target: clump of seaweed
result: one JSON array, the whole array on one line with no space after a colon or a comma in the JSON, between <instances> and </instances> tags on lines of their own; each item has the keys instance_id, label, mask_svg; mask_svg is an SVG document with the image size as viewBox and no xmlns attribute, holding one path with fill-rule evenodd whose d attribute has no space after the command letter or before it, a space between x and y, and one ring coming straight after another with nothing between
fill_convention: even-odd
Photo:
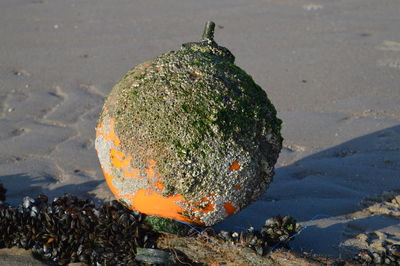
<instances>
[{"instance_id":1,"label":"clump of seaweed","mask_svg":"<svg viewBox=\"0 0 400 266\"><path fill-rule=\"evenodd\" d=\"M180 235L182 236L186 235L189 231L189 227L182 223L175 220L160 217L156 216L150 216L150 215L145 217L145 222L149 225L150 225L153 230L157 232L163 232Z\"/></svg>"}]
</instances>

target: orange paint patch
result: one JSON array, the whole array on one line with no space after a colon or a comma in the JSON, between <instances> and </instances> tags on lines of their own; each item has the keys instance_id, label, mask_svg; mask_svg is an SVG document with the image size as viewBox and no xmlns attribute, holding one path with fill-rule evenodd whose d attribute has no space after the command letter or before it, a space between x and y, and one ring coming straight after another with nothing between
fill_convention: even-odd
<instances>
[{"instance_id":1,"label":"orange paint patch","mask_svg":"<svg viewBox=\"0 0 400 266\"><path fill-rule=\"evenodd\" d=\"M154 187L156 187L159 191L163 191L164 190L164 186L162 180L158 180L154 185Z\"/></svg>"},{"instance_id":2,"label":"orange paint patch","mask_svg":"<svg viewBox=\"0 0 400 266\"><path fill-rule=\"evenodd\" d=\"M235 190L241 190L242 189L241 185L236 185L235 188Z\"/></svg>"},{"instance_id":3,"label":"orange paint patch","mask_svg":"<svg viewBox=\"0 0 400 266\"><path fill-rule=\"evenodd\" d=\"M118 189L112 184L113 176L109 174L108 174L103 170L104 175L108 186L113 194L119 199L120 197Z\"/></svg>"},{"instance_id":4,"label":"orange paint patch","mask_svg":"<svg viewBox=\"0 0 400 266\"><path fill-rule=\"evenodd\" d=\"M131 168L130 171L125 171L123 172L124 176L124 178L138 178L140 177L139 173L139 169L135 168Z\"/></svg>"},{"instance_id":5,"label":"orange paint patch","mask_svg":"<svg viewBox=\"0 0 400 266\"><path fill-rule=\"evenodd\" d=\"M180 195L176 195L168 197L165 197L154 191L149 189L139 189L136 194L129 198L132 204L132 208L144 213L148 215L156 215L172 219L174 219L186 222L190 222L187 217L180 214L184 212L183 207L178 204L180 202L185 202L185 199Z\"/></svg>"},{"instance_id":6,"label":"orange paint patch","mask_svg":"<svg viewBox=\"0 0 400 266\"><path fill-rule=\"evenodd\" d=\"M215 208L214 206L209 199L206 199L207 203L208 204L204 206L202 210L203 213L208 213L214 210Z\"/></svg>"},{"instance_id":7,"label":"orange paint patch","mask_svg":"<svg viewBox=\"0 0 400 266\"><path fill-rule=\"evenodd\" d=\"M104 120L103 122L99 124L97 133L103 136L106 140L110 141L114 141L113 142L115 146L119 146L121 142L120 141L119 137L115 134L115 129L114 131L115 125L114 118L110 118L109 121L109 123L110 129L108 133L105 132L104 125Z\"/></svg>"},{"instance_id":8,"label":"orange paint patch","mask_svg":"<svg viewBox=\"0 0 400 266\"><path fill-rule=\"evenodd\" d=\"M110 151L111 161L115 168L124 168L128 167L131 159L131 156L124 156L126 155L122 152L112 148Z\"/></svg>"},{"instance_id":9,"label":"orange paint patch","mask_svg":"<svg viewBox=\"0 0 400 266\"><path fill-rule=\"evenodd\" d=\"M149 179L153 178L155 174L155 169L153 168L147 168L145 171Z\"/></svg>"},{"instance_id":10,"label":"orange paint patch","mask_svg":"<svg viewBox=\"0 0 400 266\"><path fill-rule=\"evenodd\" d=\"M237 171L240 170L240 166L238 161L234 161L230 167L229 170L233 171Z\"/></svg>"},{"instance_id":11,"label":"orange paint patch","mask_svg":"<svg viewBox=\"0 0 400 266\"><path fill-rule=\"evenodd\" d=\"M209 198L205 197L203 197L200 202L196 202L193 204L194 206L192 210L194 211L198 211L202 213L207 213L213 211L215 208L214 203L213 205L211 201ZM211 196L213 196L213 194L208 195Z\"/></svg>"},{"instance_id":12,"label":"orange paint patch","mask_svg":"<svg viewBox=\"0 0 400 266\"><path fill-rule=\"evenodd\" d=\"M143 69L146 69L150 67L152 65L148 63L143 63L142 66Z\"/></svg>"},{"instance_id":13,"label":"orange paint patch","mask_svg":"<svg viewBox=\"0 0 400 266\"><path fill-rule=\"evenodd\" d=\"M104 121L100 123L99 123L98 127L96 131L96 137L99 137L97 136L102 135L104 139L108 140L109 141L113 141L113 143L115 146L119 146L121 142L119 138L115 133L114 127L115 125L114 118L110 118L109 120L110 125L110 129L108 133L105 132L104 125Z\"/></svg>"},{"instance_id":14,"label":"orange paint patch","mask_svg":"<svg viewBox=\"0 0 400 266\"><path fill-rule=\"evenodd\" d=\"M144 170L145 176L143 176L142 170L138 168L133 168L132 161L132 156L126 154L118 147L121 143L115 131L114 118L110 118L98 124L96 131L97 137L101 136L110 146L109 151L110 157L108 158L111 165L112 173L108 173L103 170L104 175L111 192L119 199L124 198L131 202L131 208L139 211L148 215L156 215L162 217L178 220L198 225L205 225L201 220L202 214L215 211L216 207L212 202L210 197L216 196L213 193L201 198L198 202L188 201L181 195L175 195L167 197L163 196L162 192L165 188L163 180L157 170L157 162L154 160L149 160ZM121 188L113 185L113 178L146 178L151 188L140 188L137 191L129 193ZM230 203L224 205L224 209L233 213L237 209Z\"/></svg>"},{"instance_id":15,"label":"orange paint patch","mask_svg":"<svg viewBox=\"0 0 400 266\"><path fill-rule=\"evenodd\" d=\"M147 174L147 178L149 183L152 184L153 187L159 191L161 191L165 188L161 179L159 179L159 175L155 168L156 164L156 161L154 160L150 160L148 163L148 168L145 169L145 173Z\"/></svg>"},{"instance_id":16,"label":"orange paint patch","mask_svg":"<svg viewBox=\"0 0 400 266\"><path fill-rule=\"evenodd\" d=\"M228 215L231 215L235 213L237 209L237 207L236 207L230 202L225 202L224 205L225 210Z\"/></svg>"},{"instance_id":17,"label":"orange paint patch","mask_svg":"<svg viewBox=\"0 0 400 266\"><path fill-rule=\"evenodd\" d=\"M201 77L202 75L200 73L193 71L195 72L190 73L190 78L193 80L195 80Z\"/></svg>"}]
</instances>

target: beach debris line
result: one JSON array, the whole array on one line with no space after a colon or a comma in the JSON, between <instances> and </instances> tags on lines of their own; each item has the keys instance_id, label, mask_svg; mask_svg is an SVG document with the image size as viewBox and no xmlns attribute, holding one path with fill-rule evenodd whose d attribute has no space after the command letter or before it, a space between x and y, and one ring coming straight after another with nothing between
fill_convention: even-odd
<instances>
[{"instance_id":1,"label":"beach debris line","mask_svg":"<svg viewBox=\"0 0 400 266\"><path fill-rule=\"evenodd\" d=\"M274 106L263 89L243 70L235 65L235 56L226 48L218 45L214 39L215 23L207 21L201 41L183 44L179 50L163 54L152 60L143 63L128 71L114 87L107 98L101 113L96 131L95 145L107 184L115 196L125 202L131 208L146 214L168 218L203 226L211 226L244 208L259 198L272 182L275 164L282 146L281 123Z\"/></svg>"}]
</instances>

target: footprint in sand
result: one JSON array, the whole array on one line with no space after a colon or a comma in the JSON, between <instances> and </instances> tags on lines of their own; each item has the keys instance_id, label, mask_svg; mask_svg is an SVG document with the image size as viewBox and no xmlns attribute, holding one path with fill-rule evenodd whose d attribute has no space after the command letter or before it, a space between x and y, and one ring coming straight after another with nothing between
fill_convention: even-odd
<instances>
[{"instance_id":1,"label":"footprint in sand","mask_svg":"<svg viewBox=\"0 0 400 266\"><path fill-rule=\"evenodd\" d=\"M289 152L302 152L306 150L307 149L303 146L294 144L283 144L283 149Z\"/></svg>"},{"instance_id":2,"label":"footprint in sand","mask_svg":"<svg viewBox=\"0 0 400 266\"><path fill-rule=\"evenodd\" d=\"M367 206L367 210L371 213L375 215L380 214L382 214L394 217L400 219L400 191L393 191L391 192L387 192L382 195L383 196L372 198L368 198L362 202L362 205Z\"/></svg>"},{"instance_id":3,"label":"footprint in sand","mask_svg":"<svg viewBox=\"0 0 400 266\"><path fill-rule=\"evenodd\" d=\"M95 88L97 87L90 85L83 85L81 84L78 88L74 87L63 89L57 85L57 94L62 96L62 101L54 108L46 114L45 119L56 121L66 124L72 124L78 122L83 116L89 112L94 108L102 103L105 96ZM83 101L86 104L82 104Z\"/></svg>"},{"instance_id":4,"label":"footprint in sand","mask_svg":"<svg viewBox=\"0 0 400 266\"><path fill-rule=\"evenodd\" d=\"M400 52L400 42L386 40L376 47L376 49L384 51L399 52ZM386 59L382 59L378 60L377 65L383 67L388 67L400 70L400 58L384 58Z\"/></svg>"},{"instance_id":5,"label":"footprint in sand","mask_svg":"<svg viewBox=\"0 0 400 266\"><path fill-rule=\"evenodd\" d=\"M4 117L5 115L5 110L4 105L5 97L6 99L8 93L7 92L6 87L3 80L1 78L0 81L0 118Z\"/></svg>"},{"instance_id":6,"label":"footprint in sand","mask_svg":"<svg viewBox=\"0 0 400 266\"><path fill-rule=\"evenodd\" d=\"M387 58L387 59L378 60L378 66L384 66L400 70L400 59Z\"/></svg>"},{"instance_id":7,"label":"footprint in sand","mask_svg":"<svg viewBox=\"0 0 400 266\"><path fill-rule=\"evenodd\" d=\"M400 191L385 192L381 196L368 198L360 203L367 208L353 214L353 220L347 224L345 229L342 234L344 238L344 241L341 246L342 253L345 257L352 256L362 250L368 250L374 252L385 252L390 245L396 244L400 244Z\"/></svg>"},{"instance_id":8,"label":"footprint in sand","mask_svg":"<svg viewBox=\"0 0 400 266\"><path fill-rule=\"evenodd\" d=\"M302 6L303 8L304 9L308 11L310 11L319 10L323 8L323 6L318 4L306 4Z\"/></svg>"},{"instance_id":9,"label":"footprint in sand","mask_svg":"<svg viewBox=\"0 0 400 266\"><path fill-rule=\"evenodd\" d=\"M400 50L400 42L391 41L385 40L380 45L376 47L376 49L386 51L392 51L399 52Z\"/></svg>"},{"instance_id":10,"label":"footprint in sand","mask_svg":"<svg viewBox=\"0 0 400 266\"><path fill-rule=\"evenodd\" d=\"M1 78L0 81L0 92L4 91L5 89L5 85L3 80Z\"/></svg>"},{"instance_id":11,"label":"footprint in sand","mask_svg":"<svg viewBox=\"0 0 400 266\"><path fill-rule=\"evenodd\" d=\"M287 166L293 162L298 155L305 151L306 151L306 147L300 145L294 144L288 144L284 143L282 149L282 155L279 162L278 161L278 166L282 167L283 166Z\"/></svg>"}]
</instances>

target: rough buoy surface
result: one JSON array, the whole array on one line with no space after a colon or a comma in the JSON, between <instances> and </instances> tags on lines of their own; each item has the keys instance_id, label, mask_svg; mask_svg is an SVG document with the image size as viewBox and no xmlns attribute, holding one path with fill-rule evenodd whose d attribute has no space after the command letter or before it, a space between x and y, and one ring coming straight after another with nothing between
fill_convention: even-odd
<instances>
[{"instance_id":1,"label":"rough buoy surface","mask_svg":"<svg viewBox=\"0 0 400 266\"><path fill-rule=\"evenodd\" d=\"M234 64L234 57L229 50L216 44L213 37L215 23L207 22L202 41L183 44L179 50L169 52L133 68L115 85L105 102L96 131L96 149L108 185L117 198L123 200L130 207L146 214L169 218L200 225L213 225L242 209L255 200L265 191L272 179L274 172L274 167L281 149L282 139L280 134L281 120L276 117L276 111L266 94L245 71Z\"/></svg>"}]
</instances>

